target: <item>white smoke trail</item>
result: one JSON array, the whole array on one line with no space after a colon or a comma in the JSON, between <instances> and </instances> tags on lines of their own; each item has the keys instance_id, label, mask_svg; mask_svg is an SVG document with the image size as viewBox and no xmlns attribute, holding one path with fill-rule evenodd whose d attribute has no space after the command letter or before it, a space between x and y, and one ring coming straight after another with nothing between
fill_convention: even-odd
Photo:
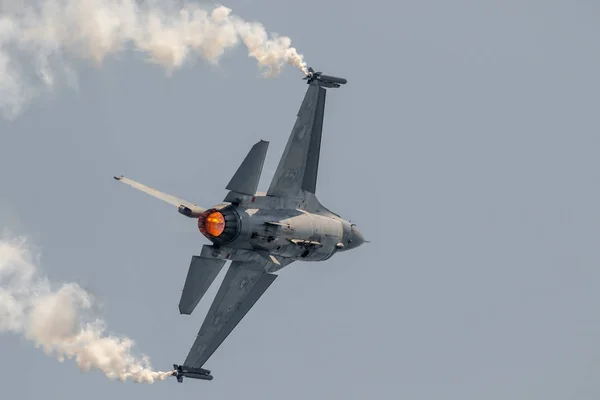
<instances>
[{"instance_id":1,"label":"white smoke trail","mask_svg":"<svg viewBox=\"0 0 600 400\"><path fill-rule=\"evenodd\" d=\"M81 371L100 370L109 378L140 383L150 383L170 377L172 372L161 372L152 370L148 357L137 358L130 353L134 342L130 339L113 336L106 333L104 321L97 319L86 322L86 316L93 304L92 297L76 284L72 283L63 284L56 288L39 272L25 238L7 239L0 239L0 332L10 332L21 334L27 339L32 341L48 355L53 355L61 362L67 359L74 359Z\"/></svg>"},{"instance_id":2,"label":"white smoke trail","mask_svg":"<svg viewBox=\"0 0 600 400\"><path fill-rule=\"evenodd\" d=\"M60 78L73 83L73 69L67 61L71 59L91 60L99 64L110 54L114 54L131 49L146 54L149 61L163 66L169 74L197 55L216 65L224 52L242 42L248 48L249 56L255 58L267 77L277 76L285 64L298 67L304 74L309 74L303 58L292 45L289 37L268 34L263 25L256 22L248 22L232 14L230 8L218 6L209 11L196 5L186 4L180 7L175 0L36 0L0 0L0 109L7 118L13 118L20 113L24 105L40 93L41 89L52 87Z\"/></svg>"}]
</instances>

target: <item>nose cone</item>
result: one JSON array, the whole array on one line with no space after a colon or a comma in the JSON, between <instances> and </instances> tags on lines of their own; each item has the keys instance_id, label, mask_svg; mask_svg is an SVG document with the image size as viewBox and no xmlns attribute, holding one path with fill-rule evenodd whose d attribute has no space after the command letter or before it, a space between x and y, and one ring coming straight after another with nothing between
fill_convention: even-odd
<instances>
[{"instance_id":1,"label":"nose cone","mask_svg":"<svg viewBox=\"0 0 600 400\"><path fill-rule=\"evenodd\" d=\"M361 245L365 242L364 236L362 234L356 227L357 226L352 225L350 237L347 244L346 243L345 249L348 250L359 247Z\"/></svg>"}]
</instances>

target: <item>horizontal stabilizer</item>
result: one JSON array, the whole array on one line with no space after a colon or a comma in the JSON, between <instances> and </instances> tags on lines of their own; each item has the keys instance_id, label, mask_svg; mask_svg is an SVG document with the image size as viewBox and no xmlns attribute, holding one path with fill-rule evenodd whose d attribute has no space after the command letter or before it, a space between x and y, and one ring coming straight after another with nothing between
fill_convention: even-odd
<instances>
[{"instance_id":1,"label":"horizontal stabilizer","mask_svg":"<svg viewBox=\"0 0 600 400\"><path fill-rule=\"evenodd\" d=\"M193 256L190 265L179 305L179 310L181 314L190 315L215 279L226 262L225 260Z\"/></svg>"},{"instance_id":2,"label":"horizontal stabilizer","mask_svg":"<svg viewBox=\"0 0 600 400\"><path fill-rule=\"evenodd\" d=\"M121 175L113 178L147 194L177 207L180 213L191 218L197 218L205 209L194 204L157 190L125 177Z\"/></svg>"},{"instance_id":3,"label":"horizontal stabilizer","mask_svg":"<svg viewBox=\"0 0 600 400\"><path fill-rule=\"evenodd\" d=\"M258 186L268 147L269 142L262 140L254 145L249 152L230 181L226 188L226 189L251 196L255 195Z\"/></svg>"},{"instance_id":4,"label":"horizontal stabilizer","mask_svg":"<svg viewBox=\"0 0 600 400\"><path fill-rule=\"evenodd\" d=\"M202 257L219 259L235 261L254 262L261 264L265 264L265 272L274 272L294 262L295 259L271 255L268 251L262 250L249 250L236 248L220 247L218 249L209 245L204 245L201 254Z\"/></svg>"}]
</instances>

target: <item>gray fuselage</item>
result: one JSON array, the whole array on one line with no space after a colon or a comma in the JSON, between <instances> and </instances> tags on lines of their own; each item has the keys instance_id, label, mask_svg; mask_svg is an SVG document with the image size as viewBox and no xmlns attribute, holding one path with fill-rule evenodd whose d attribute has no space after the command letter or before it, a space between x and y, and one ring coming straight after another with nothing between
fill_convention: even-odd
<instances>
[{"instance_id":1,"label":"gray fuselage","mask_svg":"<svg viewBox=\"0 0 600 400\"><path fill-rule=\"evenodd\" d=\"M297 261L321 261L329 259L338 252L356 248L366 241L356 226L323 206L316 197L318 172L327 89L336 88L347 83L346 79L322 74L311 69L306 77L308 87L283 153L266 192L257 193L269 142L262 139L254 144L227 185L228 192L222 203L207 209L122 176L115 176L117 180L177 207L178 213L196 220L200 232L211 241L211 245L203 245L199 253L192 256L178 307L181 314L190 315L228 261L229 266L183 365L174 365L175 375L180 383L184 376L208 380L212 379L210 372L202 367L278 276L275 272Z\"/></svg>"},{"instance_id":2,"label":"gray fuselage","mask_svg":"<svg viewBox=\"0 0 600 400\"><path fill-rule=\"evenodd\" d=\"M354 248L363 243L364 239L355 226L328 210L320 204L314 194L307 194L304 199L284 199L276 197L266 196L261 193L251 196L235 193L230 195L224 200L231 200L209 208L203 215L209 215L216 211L224 215L225 227L222 234L215 236L210 234L205 227L206 223L203 217L199 218L199 227L201 232L218 247L223 245L228 248L261 251L284 258L306 261L322 261L328 259L338 251Z\"/></svg>"}]
</instances>

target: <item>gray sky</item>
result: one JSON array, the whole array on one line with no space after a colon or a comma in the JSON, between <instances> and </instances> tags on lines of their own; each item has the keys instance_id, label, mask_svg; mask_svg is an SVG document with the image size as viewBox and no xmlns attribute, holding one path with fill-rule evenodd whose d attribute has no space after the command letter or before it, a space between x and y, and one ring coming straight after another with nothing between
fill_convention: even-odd
<instances>
[{"instance_id":1,"label":"gray sky","mask_svg":"<svg viewBox=\"0 0 600 400\"><path fill-rule=\"evenodd\" d=\"M81 374L72 361L59 363L17 336L0 335L0 384L2 397L74 399L138 398L273 399L545 399L597 399L600 394L599 252L598 109L600 88L599 5L589 1L373 1L369 2L233 0L225 4L244 19L261 21L270 31L288 35L312 66L327 73L348 78L348 86L329 91L317 195L326 206L354 221L372 243L322 263L296 263L286 269L206 365L216 378L211 382L170 380L147 386L108 380L99 372ZM165 370L184 360L211 300L215 286L192 316L179 316L177 305L191 256L206 242L192 222L164 204L115 182L111 177L119 173L207 207L223 200L224 188L251 145L262 138L271 142L260 190L265 188L277 164L306 88L297 69L287 68L279 79L264 80L241 46L224 57L218 70L200 62L167 78L162 70L130 56L109 59L101 69L79 64L80 93L63 87L39 99L14 121L0 120L0 221L15 231L29 235L42 252L42 269L55 281L76 281L99 297L110 331L136 339L136 351L151 356L154 367Z\"/></svg>"}]
</instances>

